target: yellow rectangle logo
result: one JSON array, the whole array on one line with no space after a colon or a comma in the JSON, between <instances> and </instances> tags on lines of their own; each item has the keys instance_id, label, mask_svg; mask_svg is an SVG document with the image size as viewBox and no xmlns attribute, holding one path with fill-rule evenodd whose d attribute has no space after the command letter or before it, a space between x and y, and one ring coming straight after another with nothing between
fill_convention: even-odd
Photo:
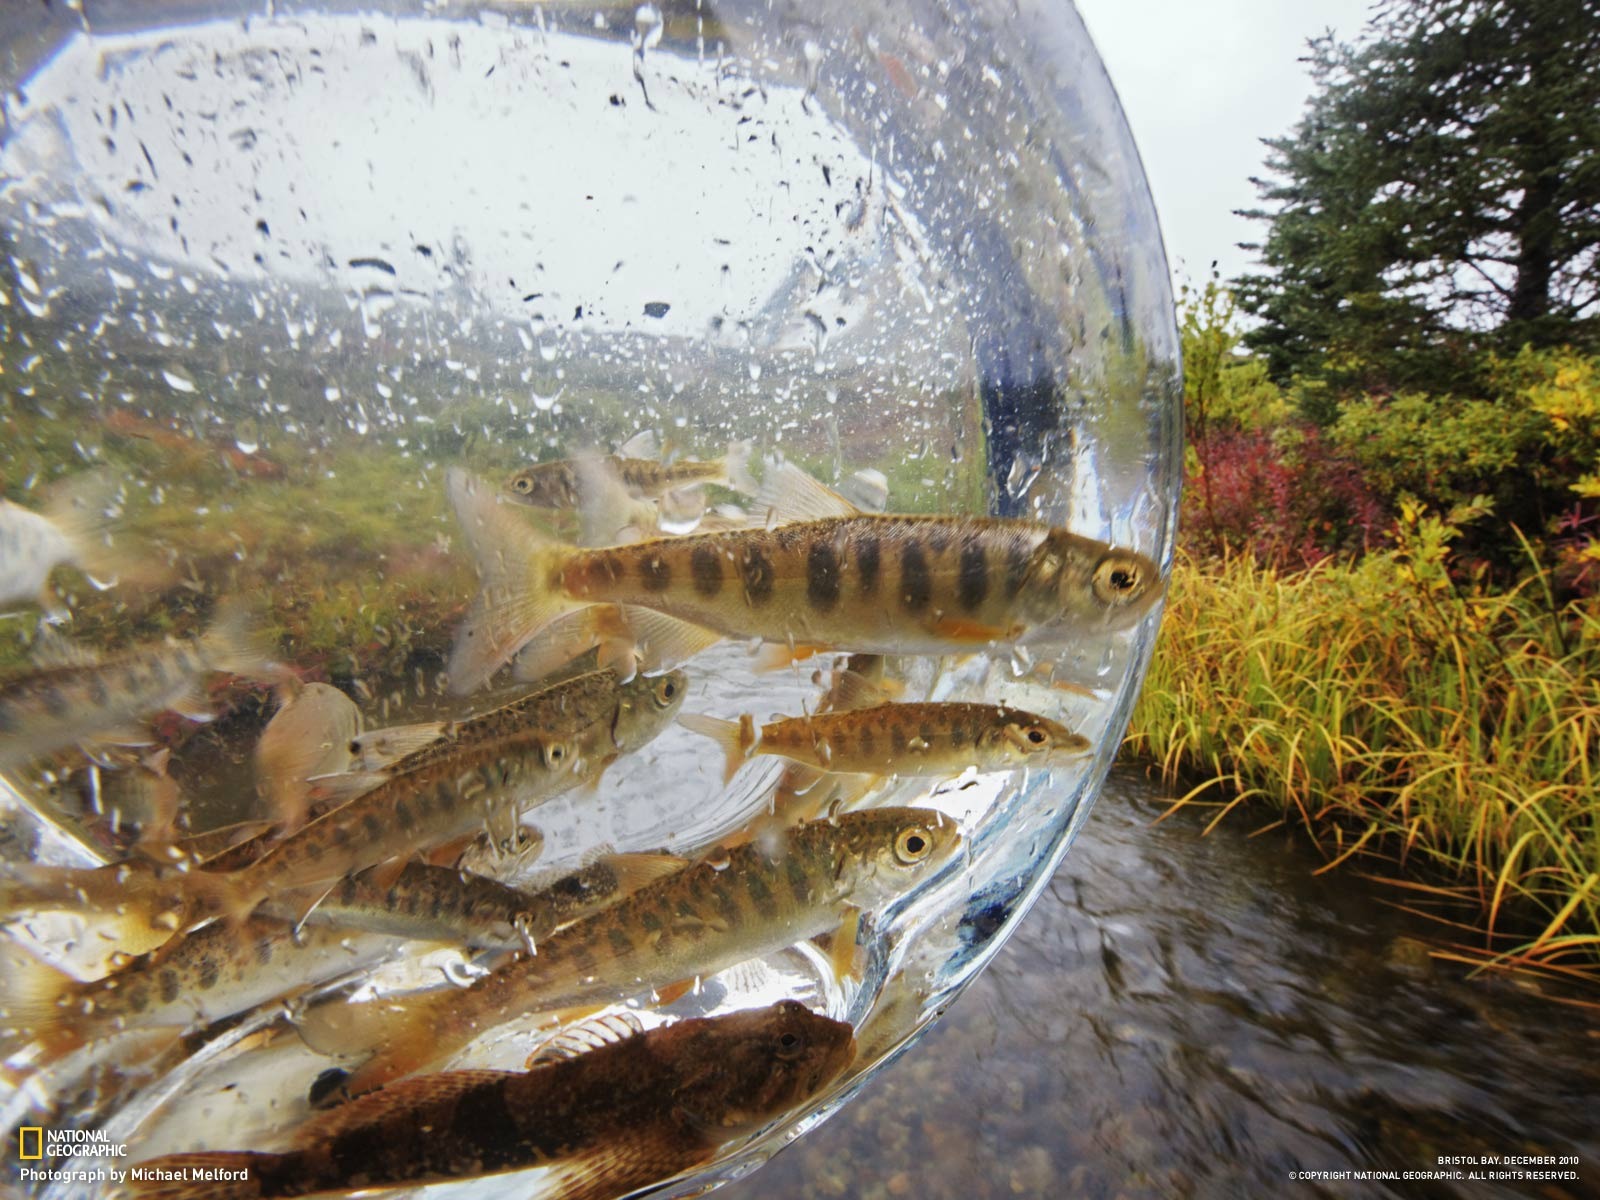
<instances>
[{"instance_id":1,"label":"yellow rectangle logo","mask_svg":"<svg viewBox=\"0 0 1600 1200\"><path fill-rule=\"evenodd\" d=\"M19 1144L19 1158L23 1160L42 1160L43 1136L42 1127L21 1127L18 1132ZM29 1153L29 1135L33 1136L33 1152Z\"/></svg>"}]
</instances>

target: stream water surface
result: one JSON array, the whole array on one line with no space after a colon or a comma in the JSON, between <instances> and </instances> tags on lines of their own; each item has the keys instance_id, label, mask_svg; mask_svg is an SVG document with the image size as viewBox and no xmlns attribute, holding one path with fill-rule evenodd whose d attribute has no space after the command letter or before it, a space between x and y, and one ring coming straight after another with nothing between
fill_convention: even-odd
<instances>
[{"instance_id":1,"label":"stream water surface","mask_svg":"<svg viewBox=\"0 0 1600 1200\"><path fill-rule=\"evenodd\" d=\"M1427 956L1421 939L1438 939L1441 928L1397 911L1353 873L1312 876L1318 860L1289 833L1252 836L1250 818L1235 816L1205 837L1206 812L1183 810L1157 825L1164 796L1136 775L1116 774L1047 891L1003 950L926 1039L820 1130L784 1152L756 1176L721 1192L729 1200L1040 1197L1600 1196L1600 1021L1510 981L1477 979ZM1489 1156L1551 1157L1553 1164L1491 1165ZM1404 1172L1457 1171L1462 1180L1406 1180ZM1293 1178L1300 1172L1351 1172L1349 1179ZM1465 1178L1471 1173L1522 1172L1522 1179ZM1538 1171L1577 1174L1575 1179L1533 1179ZM1400 1178L1358 1178L1356 1172L1392 1173Z\"/></svg>"}]
</instances>

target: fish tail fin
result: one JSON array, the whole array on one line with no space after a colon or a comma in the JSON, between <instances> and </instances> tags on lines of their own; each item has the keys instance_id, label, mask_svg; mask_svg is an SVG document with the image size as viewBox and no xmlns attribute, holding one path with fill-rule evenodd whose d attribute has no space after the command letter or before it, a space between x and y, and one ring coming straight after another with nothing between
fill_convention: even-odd
<instances>
[{"instance_id":1,"label":"fish tail fin","mask_svg":"<svg viewBox=\"0 0 1600 1200\"><path fill-rule=\"evenodd\" d=\"M0 958L0 1043L0 1057L8 1057L25 1046L37 1044L42 1052L42 1062L54 1061L82 1045L86 1038L64 1003L76 985L73 978L16 944L11 944Z\"/></svg>"},{"instance_id":2,"label":"fish tail fin","mask_svg":"<svg viewBox=\"0 0 1600 1200\"><path fill-rule=\"evenodd\" d=\"M255 1200L262 1195L258 1167L279 1160L281 1155L248 1151L208 1151L164 1156L137 1164L141 1171L140 1177L128 1179L125 1196L139 1200Z\"/></svg>"},{"instance_id":3,"label":"fish tail fin","mask_svg":"<svg viewBox=\"0 0 1600 1200\"><path fill-rule=\"evenodd\" d=\"M273 660L274 649L269 638L260 630L257 613L247 601L232 596L219 604L201 643L208 664L217 670L236 675L278 681L281 675Z\"/></svg>"},{"instance_id":4,"label":"fish tail fin","mask_svg":"<svg viewBox=\"0 0 1600 1200\"><path fill-rule=\"evenodd\" d=\"M53 488L45 507L45 514L72 547L74 562L97 587L108 588L123 580L144 584L161 582L167 574L146 557L136 557L113 543L112 533L117 517L120 485L109 471L97 470L67 480Z\"/></svg>"},{"instance_id":5,"label":"fish tail fin","mask_svg":"<svg viewBox=\"0 0 1600 1200\"><path fill-rule=\"evenodd\" d=\"M457 694L469 693L484 683L535 635L562 614L584 607L560 593L556 576L572 549L534 530L509 507L500 504L493 488L461 469L452 469L447 478L447 494L479 571L481 587L458 631L448 668L450 690Z\"/></svg>"},{"instance_id":6,"label":"fish tail fin","mask_svg":"<svg viewBox=\"0 0 1600 1200\"><path fill-rule=\"evenodd\" d=\"M724 462L727 485L730 489L747 496L754 497L760 492L760 486L750 471L750 462L754 443L748 440L730 442L726 451Z\"/></svg>"},{"instance_id":7,"label":"fish tail fin","mask_svg":"<svg viewBox=\"0 0 1600 1200\"><path fill-rule=\"evenodd\" d=\"M691 731L710 738L720 746L726 758L724 784L730 782L753 751L758 740L752 717L746 714L738 722L727 721L701 714L681 714L677 722Z\"/></svg>"}]
</instances>

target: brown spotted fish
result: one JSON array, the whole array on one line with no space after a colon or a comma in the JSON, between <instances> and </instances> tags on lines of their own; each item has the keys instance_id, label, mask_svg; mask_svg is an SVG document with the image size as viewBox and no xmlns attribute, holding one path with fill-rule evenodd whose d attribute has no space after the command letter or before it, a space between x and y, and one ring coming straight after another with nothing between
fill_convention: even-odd
<instances>
[{"instance_id":1,"label":"brown spotted fish","mask_svg":"<svg viewBox=\"0 0 1600 1200\"><path fill-rule=\"evenodd\" d=\"M239 870L192 872L189 881L201 908L218 906L237 920L266 898L335 882L348 873L430 849L488 827L511 832L519 812L576 786L595 782L614 759L651 741L671 721L683 699L687 680L681 671L621 683L612 670L589 671L534 691L491 712L457 724L451 734L399 759L388 774L333 776L330 783L345 779L356 798L312 821Z\"/></svg>"},{"instance_id":2,"label":"brown spotted fish","mask_svg":"<svg viewBox=\"0 0 1600 1200\"><path fill-rule=\"evenodd\" d=\"M584 479L585 468L592 465L618 481L631 498L654 501L674 492L715 483L754 495L756 487L747 470L752 445L747 442L730 443L725 457L706 461L679 459L669 463L650 457L631 457L624 453L584 459L558 460L529 465L511 474L505 485L505 494L518 504L549 510L576 511L590 501L589 482ZM647 454L652 446L634 439L622 448L635 454Z\"/></svg>"},{"instance_id":3,"label":"brown spotted fish","mask_svg":"<svg viewBox=\"0 0 1600 1200\"><path fill-rule=\"evenodd\" d=\"M639 889L623 900L556 933L537 947L537 952L502 966L464 990L455 988L363 1004L333 1003L308 1012L300 1023L301 1036L315 1049L330 1054L376 1053L347 1082L352 1094L379 1086L448 1057L493 1027L527 1014L619 1000L711 974L820 934L851 928L861 912L879 910L926 879L952 858L963 840L954 821L929 808L881 808L808 823L695 864Z\"/></svg>"},{"instance_id":4,"label":"brown spotted fish","mask_svg":"<svg viewBox=\"0 0 1600 1200\"><path fill-rule=\"evenodd\" d=\"M644 884L687 866L683 860L661 855L611 855L528 892L455 869L410 862L392 883L380 883L368 872L346 879L321 899L297 930L295 916L251 916L237 929L218 921L173 938L156 952L128 959L100 979L80 983L16 946L0 954L0 1048L36 1043L36 1067L84 1045L133 1028L194 1029L271 1000L366 969L399 951L405 941L506 950L535 945L559 927L606 907Z\"/></svg>"},{"instance_id":5,"label":"brown spotted fish","mask_svg":"<svg viewBox=\"0 0 1600 1200\"><path fill-rule=\"evenodd\" d=\"M202 686L206 676L217 671L264 678L269 672L270 647L255 633L248 610L238 603L223 603L208 630L200 636L137 647L102 661L86 649L52 645L43 655L39 668L0 685L0 769L97 737L113 740L142 740L129 725L172 707L198 713L204 706Z\"/></svg>"},{"instance_id":6,"label":"brown spotted fish","mask_svg":"<svg viewBox=\"0 0 1600 1200\"><path fill-rule=\"evenodd\" d=\"M449 496L477 563L483 585L458 635L449 668L452 690L475 689L537 634L561 619L586 621L590 611L621 614L633 631L646 669L687 659L723 636L869 653L942 654L1028 641L1085 636L1131 626L1154 604L1162 588L1157 565L1141 554L1038 523L1022 520L862 513L792 466L775 471L758 505L771 515L771 527L689 535L596 549L565 546L532 529L479 482L457 469L448 476Z\"/></svg>"},{"instance_id":7,"label":"brown spotted fish","mask_svg":"<svg viewBox=\"0 0 1600 1200\"><path fill-rule=\"evenodd\" d=\"M855 1060L852 1026L813 1013L794 1000L764 1008L680 1021L604 1043L572 1057L540 1060L528 1072L458 1071L409 1079L307 1123L290 1150L279 1153L221 1151L171 1155L137 1164L130 1193L142 1200L251 1200L462 1179L534 1167L548 1168L549 1177L533 1181L518 1194L545 1200L613 1200L705 1164L727 1143L749 1136L820 1094Z\"/></svg>"},{"instance_id":8,"label":"brown spotted fish","mask_svg":"<svg viewBox=\"0 0 1600 1200\"><path fill-rule=\"evenodd\" d=\"M757 728L753 717L745 714L736 723L693 713L680 716L679 723L716 741L727 757L726 778L730 781L741 765L757 754L774 755L828 772L845 774L957 776L969 766L984 771L1045 767L1085 753L1092 747L1088 739L1045 717L1001 705L947 702L881 704L866 708L777 720Z\"/></svg>"}]
</instances>

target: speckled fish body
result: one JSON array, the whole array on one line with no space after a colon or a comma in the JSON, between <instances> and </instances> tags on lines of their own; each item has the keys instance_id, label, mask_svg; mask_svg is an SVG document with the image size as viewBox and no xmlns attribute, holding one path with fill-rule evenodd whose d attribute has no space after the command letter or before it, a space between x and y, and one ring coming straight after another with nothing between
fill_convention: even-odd
<instances>
[{"instance_id":1,"label":"speckled fish body","mask_svg":"<svg viewBox=\"0 0 1600 1200\"><path fill-rule=\"evenodd\" d=\"M771 528L695 534L598 549L581 549L553 542L494 506L478 484L458 472L450 480L451 499L477 558L484 587L457 642L451 665L452 685L464 689L487 677L530 639L560 617L595 604L645 609L715 635L889 654L950 653L995 644L1087 636L1128 627L1140 618L1160 595L1156 564L1138 553L1045 525L1019 520L907 515L856 515L796 521Z\"/></svg>"},{"instance_id":2,"label":"speckled fish body","mask_svg":"<svg viewBox=\"0 0 1600 1200\"><path fill-rule=\"evenodd\" d=\"M359 1005L330 1005L306 1014L300 1033L312 1046L329 1053L377 1051L348 1081L352 1091L367 1090L445 1058L494 1026L522 1015L620 999L721 970L839 927L849 909L874 911L915 886L952 857L962 841L955 823L932 809L884 808L810 822L681 870L558 932L538 947L537 953L506 964L464 990L428 993L410 1000Z\"/></svg>"},{"instance_id":3,"label":"speckled fish body","mask_svg":"<svg viewBox=\"0 0 1600 1200\"><path fill-rule=\"evenodd\" d=\"M241 869L225 873L197 872L193 882L198 900L220 900L225 911L241 916L265 898L332 882L349 873L466 835L597 777L613 759L650 741L671 720L682 700L687 679L679 672L621 683L612 671L591 671L538 690L488 714L460 723L455 733L401 759L380 783L299 830Z\"/></svg>"},{"instance_id":4,"label":"speckled fish body","mask_svg":"<svg viewBox=\"0 0 1600 1200\"><path fill-rule=\"evenodd\" d=\"M458 1071L408 1080L309 1123L286 1153L217 1152L175 1155L140 1164L153 1181L134 1190L142 1198L238 1200L460 1179L532 1167L549 1167L552 1178L531 1183L524 1193L546 1200L613 1200L709 1161L721 1145L750 1134L815 1097L848 1067L856 1055L852 1028L787 999L767 1008L681 1021L604 1044L574 1057L541 1062L526 1072ZM198 1167L241 1172L239 1182L197 1184Z\"/></svg>"},{"instance_id":5,"label":"speckled fish body","mask_svg":"<svg viewBox=\"0 0 1600 1200\"><path fill-rule=\"evenodd\" d=\"M616 455L601 456L588 463L577 460L556 460L523 467L508 477L504 494L521 505L552 510L575 511L586 501L583 471L589 465L613 475L633 498L655 500L673 491L710 484L742 483L743 461L737 448L727 457L711 460L678 460L671 463Z\"/></svg>"},{"instance_id":6,"label":"speckled fish body","mask_svg":"<svg viewBox=\"0 0 1600 1200\"><path fill-rule=\"evenodd\" d=\"M99 736L174 706L201 704L200 685L208 674L221 671L250 675L262 674L267 665L270 651L253 634L247 612L232 604L220 611L212 627L202 636L137 648L109 660L46 666L0 685L0 769Z\"/></svg>"},{"instance_id":7,"label":"speckled fish body","mask_svg":"<svg viewBox=\"0 0 1600 1200\"><path fill-rule=\"evenodd\" d=\"M781 719L758 727L748 715L735 724L697 715L680 717L681 724L716 739L728 755L730 772L752 754L774 755L831 772L876 775L955 775L970 767L985 771L1047 766L1087 752L1092 747L1088 739L1045 717L1000 705L948 702L883 704L847 711Z\"/></svg>"},{"instance_id":8,"label":"speckled fish body","mask_svg":"<svg viewBox=\"0 0 1600 1200\"><path fill-rule=\"evenodd\" d=\"M460 869L408 862L394 882L386 884L369 871L350 876L326 893L304 919L307 925L318 924L412 939L452 943L480 949L523 949L546 938L558 928L617 901L645 880L682 864L665 856L628 855L605 857L536 887L520 888ZM264 909L274 915L296 916L294 903L279 909L269 901Z\"/></svg>"},{"instance_id":9,"label":"speckled fish body","mask_svg":"<svg viewBox=\"0 0 1600 1200\"><path fill-rule=\"evenodd\" d=\"M36 1041L44 1062L76 1048L134 1028L195 1029L287 994L375 965L404 945L395 939L357 935L327 926L309 926L299 931L282 921L254 917L236 929L219 921L178 937L155 953L138 956L97 981L78 982L42 963L13 958L0 985L0 1024L8 1030L7 1041Z\"/></svg>"}]
</instances>

